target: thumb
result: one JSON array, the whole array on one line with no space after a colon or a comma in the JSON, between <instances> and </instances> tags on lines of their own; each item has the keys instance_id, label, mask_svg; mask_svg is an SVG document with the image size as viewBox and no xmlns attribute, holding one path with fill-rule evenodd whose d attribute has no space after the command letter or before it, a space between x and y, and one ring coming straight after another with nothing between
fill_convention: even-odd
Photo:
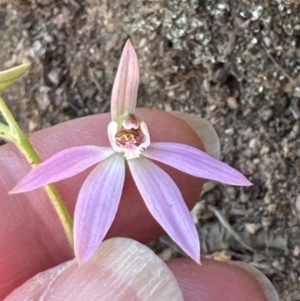
<instances>
[{"instance_id":1,"label":"thumb","mask_svg":"<svg viewBox=\"0 0 300 301\"><path fill-rule=\"evenodd\" d=\"M39 274L29 280L7 297L4 301L31 300L36 300L42 297L44 301L51 300L70 300L74 301L87 300L93 301L94 300L108 301L112 300L121 301L148 301L165 300L180 301L184 299L175 277L164 262L158 257L147 247L131 239L123 238L113 238L103 242L91 259L83 265L78 267L74 260L62 264Z\"/></svg>"}]
</instances>

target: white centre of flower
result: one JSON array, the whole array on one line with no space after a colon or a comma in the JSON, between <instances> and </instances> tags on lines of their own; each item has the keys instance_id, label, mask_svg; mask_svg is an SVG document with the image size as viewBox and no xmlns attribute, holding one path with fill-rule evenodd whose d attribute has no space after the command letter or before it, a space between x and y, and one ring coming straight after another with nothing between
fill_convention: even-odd
<instances>
[{"instance_id":1,"label":"white centre of flower","mask_svg":"<svg viewBox=\"0 0 300 301\"><path fill-rule=\"evenodd\" d=\"M116 152L124 153L125 159L133 159L139 157L142 151L147 148L150 144L150 137L146 123L142 121L136 116L134 114L130 114L121 120L120 125L115 121L111 121L108 126L108 134L111 145Z\"/></svg>"}]
</instances>

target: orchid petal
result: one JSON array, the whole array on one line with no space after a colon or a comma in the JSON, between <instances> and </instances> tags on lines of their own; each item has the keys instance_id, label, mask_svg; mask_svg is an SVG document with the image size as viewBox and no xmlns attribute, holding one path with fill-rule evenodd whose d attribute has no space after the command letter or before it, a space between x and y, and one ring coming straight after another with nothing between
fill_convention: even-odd
<instances>
[{"instance_id":1,"label":"orchid petal","mask_svg":"<svg viewBox=\"0 0 300 301\"><path fill-rule=\"evenodd\" d=\"M238 171L228 165L227 164L212 157L203 151L188 145L177 143L157 142L151 144L143 153L143 155L151 159L159 161L194 176L213 180L232 185L248 186L253 185L245 176Z\"/></svg>"},{"instance_id":2,"label":"orchid petal","mask_svg":"<svg viewBox=\"0 0 300 301\"><path fill-rule=\"evenodd\" d=\"M123 50L115 79L113 86L111 100L111 112L112 120L116 120L120 116L125 114L134 113L136 105L137 97L137 93L139 81L139 72L138 59L136 53L130 41L131 40L127 40Z\"/></svg>"},{"instance_id":3,"label":"orchid petal","mask_svg":"<svg viewBox=\"0 0 300 301\"><path fill-rule=\"evenodd\" d=\"M115 151L110 147L103 147L89 145L85 146L81 146L69 148L61 151L55 154L32 169L13 189L10 193L18 193L32 190L47 184L56 182L73 176L77 174L112 155Z\"/></svg>"},{"instance_id":4,"label":"orchid petal","mask_svg":"<svg viewBox=\"0 0 300 301\"><path fill-rule=\"evenodd\" d=\"M154 163L143 157L132 160L128 160L128 164L136 185L146 204L146 205L153 216L175 242L191 257L197 262L200 262L200 244L197 231L189 211L178 188L169 175Z\"/></svg>"},{"instance_id":5,"label":"orchid petal","mask_svg":"<svg viewBox=\"0 0 300 301\"><path fill-rule=\"evenodd\" d=\"M102 162L93 170L84 183L79 193L74 216L74 247L76 257L79 263L84 263L92 256L104 238L114 219L119 205L123 188L125 176L125 161L123 155L117 153Z\"/></svg>"}]
</instances>

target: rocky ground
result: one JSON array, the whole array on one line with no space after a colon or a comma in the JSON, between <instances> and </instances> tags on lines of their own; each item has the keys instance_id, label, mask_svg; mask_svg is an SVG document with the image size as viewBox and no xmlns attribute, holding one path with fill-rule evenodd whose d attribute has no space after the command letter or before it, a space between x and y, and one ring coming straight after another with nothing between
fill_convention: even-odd
<instances>
[{"instance_id":1,"label":"rocky ground","mask_svg":"<svg viewBox=\"0 0 300 301\"><path fill-rule=\"evenodd\" d=\"M168 1L68 0L0 0L0 65L2 70L29 60L32 64L30 72L4 95L23 129L29 132L80 116L108 111L112 84L122 47L129 36L136 47L140 61L141 81L139 92L139 106L194 113L210 121L220 135L222 159L240 170L256 184L249 188L237 188L215 184L207 185L202 196L193 213L199 229L204 254L221 260L230 258L251 263L269 277L278 291L283 301L300 301L300 295L300 152L299 128L300 124L300 1L264 0L172 0ZM180 251L165 237L151 245L165 258L180 255Z\"/></svg>"}]
</instances>

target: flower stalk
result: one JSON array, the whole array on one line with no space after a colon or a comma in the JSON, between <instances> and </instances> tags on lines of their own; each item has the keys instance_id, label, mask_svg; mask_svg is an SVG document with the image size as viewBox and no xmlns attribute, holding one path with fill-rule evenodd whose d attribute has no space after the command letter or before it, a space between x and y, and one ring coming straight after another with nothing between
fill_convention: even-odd
<instances>
[{"instance_id":1,"label":"flower stalk","mask_svg":"<svg viewBox=\"0 0 300 301\"><path fill-rule=\"evenodd\" d=\"M37 153L26 135L19 126L2 97L0 97L0 110L7 124L0 123L0 137L8 141L13 142L29 163L33 168L41 162L41 161ZM69 243L72 248L73 246L73 220L59 193L53 184L45 185L45 189L56 212L61 222ZM0 93L4 90L19 77L25 73L29 66L28 63L2 72L0 72Z\"/></svg>"}]
</instances>

